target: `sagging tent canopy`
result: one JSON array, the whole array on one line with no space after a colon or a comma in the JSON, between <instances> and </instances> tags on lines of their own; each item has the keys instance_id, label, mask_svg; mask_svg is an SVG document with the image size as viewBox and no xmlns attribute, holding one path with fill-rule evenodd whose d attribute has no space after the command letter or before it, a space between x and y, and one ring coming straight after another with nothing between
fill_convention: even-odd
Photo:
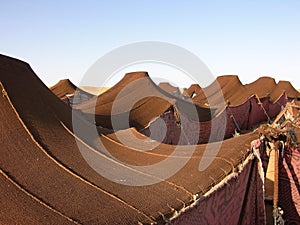
<instances>
[{"instance_id":1,"label":"sagging tent canopy","mask_svg":"<svg viewBox=\"0 0 300 225\"><path fill-rule=\"evenodd\" d=\"M268 77L263 77L248 85L243 85L237 76L233 75L219 76L215 81L206 88L202 88L197 84L193 84L186 90L186 94L191 96L193 103L198 106L216 106L215 115L211 121L197 122L181 117L181 127L177 126L174 116L169 113L161 116L160 119L163 119L164 123L159 120L154 121L150 127L142 131L145 135L150 136L156 140L163 140L164 143L173 144L188 144L194 135L196 126L199 135L198 144L203 143L207 143L209 140L214 141L230 138L238 132L252 129L259 123L269 121L277 115L288 100L284 90L279 92L277 98L273 99L274 94L269 95L271 90L283 90L276 86L275 79ZM161 135L159 131L164 129L165 124L167 124L166 135ZM186 137L185 140L179 138L183 131ZM214 132L211 128L213 122L215 128ZM224 135L220 134L224 131Z\"/></svg>"},{"instance_id":2,"label":"sagging tent canopy","mask_svg":"<svg viewBox=\"0 0 300 225\"><path fill-rule=\"evenodd\" d=\"M299 91L297 91L289 81L286 81L280 80L277 85L277 88L285 91L286 95L289 99L300 99L300 95Z\"/></svg>"},{"instance_id":3,"label":"sagging tent canopy","mask_svg":"<svg viewBox=\"0 0 300 225\"><path fill-rule=\"evenodd\" d=\"M228 105L232 106L236 106L242 104L246 101L251 97L249 93L242 84L239 79L237 75L226 75L217 77L215 81L208 86L202 89L202 92L196 85L197 93L193 98L194 102L199 105L206 105L215 106L221 108L223 108Z\"/></svg>"},{"instance_id":4,"label":"sagging tent canopy","mask_svg":"<svg viewBox=\"0 0 300 225\"><path fill-rule=\"evenodd\" d=\"M255 94L259 99L264 99L262 98L270 97L271 92L276 88L276 83L274 78L265 76L266 77L261 77L259 78L255 81L251 83L245 85L245 88L248 89L251 94Z\"/></svg>"},{"instance_id":5,"label":"sagging tent canopy","mask_svg":"<svg viewBox=\"0 0 300 225\"><path fill-rule=\"evenodd\" d=\"M123 79L104 93L98 96L93 98L86 102L75 107L75 109L79 110L85 114L89 120L93 121L94 120L96 124L108 128L112 128L113 126L111 119L117 121L128 121L129 117L129 124L118 124L120 129L132 126L136 127L139 129L149 126L150 122L161 115L173 106L178 113L183 113L187 115L192 119L202 121L207 121L211 119L214 108L195 106L192 101L184 100L166 92L156 85L150 78L147 72L133 72L125 75Z\"/></svg>"},{"instance_id":6,"label":"sagging tent canopy","mask_svg":"<svg viewBox=\"0 0 300 225\"><path fill-rule=\"evenodd\" d=\"M50 89L55 95L61 99L68 95L76 94L74 93L77 91L82 93L80 94L84 94L91 98L92 97L94 97L94 95L79 88L75 85L68 79L62 79L56 84L55 85L50 87Z\"/></svg>"},{"instance_id":7,"label":"sagging tent canopy","mask_svg":"<svg viewBox=\"0 0 300 225\"><path fill-rule=\"evenodd\" d=\"M166 92L172 95L177 96L179 97L181 94L180 90L179 88L172 85L168 82L160 82L158 86L160 88Z\"/></svg>"},{"instance_id":8,"label":"sagging tent canopy","mask_svg":"<svg viewBox=\"0 0 300 225\"><path fill-rule=\"evenodd\" d=\"M71 100L72 105L74 104L72 103L78 104L88 100L95 96L94 95L83 90L79 88L75 85L68 79L63 79L58 82L58 83L51 87L50 88L51 91L59 98L64 101L72 99ZM74 97L74 96L76 96L75 100Z\"/></svg>"},{"instance_id":9,"label":"sagging tent canopy","mask_svg":"<svg viewBox=\"0 0 300 225\"><path fill-rule=\"evenodd\" d=\"M233 75L225 75L217 78L212 84L205 88L201 88L199 85L195 84L191 85L187 90L186 93L191 95L194 102L198 105L216 105L218 109L217 111L221 113L224 108L224 105L231 107L237 107L243 104L248 100L251 100L253 106L254 102L253 97L255 98L260 107L264 107L264 113L270 114L270 117L274 117L279 112L280 108L278 109L276 105L277 104L284 106L285 99L287 98L290 100L295 99L299 96L299 92L292 86L290 82L286 81L280 81L276 85L275 79L270 77L261 77L255 81L249 84L243 85L240 81L238 77ZM266 109L270 107L270 110Z\"/></svg>"},{"instance_id":10,"label":"sagging tent canopy","mask_svg":"<svg viewBox=\"0 0 300 225\"><path fill-rule=\"evenodd\" d=\"M271 103L272 102L276 102L284 93L289 99L296 99L300 97L299 93L293 86L289 81L285 81L281 80L277 83L276 83L274 78L268 77L261 77L252 83L248 84L245 85L246 88L250 90L251 93L256 94L259 99L270 98Z\"/></svg>"},{"instance_id":11,"label":"sagging tent canopy","mask_svg":"<svg viewBox=\"0 0 300 225\"><path fill-rule=\"evenodd\" d=\"M195 97L193 96L201 95L202 93L202 89L200 85L198 84L193 84L188 88L186 89L184 94L190 97L191 98Z\"/></svg>"},{"instance_id":12,"label":"sagging tent canopy","mask_svg":"<svg viewBox=\"0 0 300 225\"><path fill-rule=\"evenodd\" d=\"M120 159L136 165L147 165L153 162L161 162L175 151L174 147L160 144L151 151L143 151L137 146L127 147L102 134L98 135L91 133L91 124L82 122L80 126L86 136L78 136L73 132L72 114L71 109L60 101L37 77L28 64L5 56L0 55L0 86L3 96L0 100L0 107L1 125L5 128L0 135L5 139L0 148L0 191L1 195L0 208L0 222L6 224L13 222L20 224L38 224L52 222L56 224L93 224L97 223L116 224L149 224L153 223L162 224L168 223L187 224L190 215L216 223L218 219L225 216L226 222L251 221L256 223L264 218L264 211L257 212L256 206L262 204L263 196L258 190L262 190L260 178L258 171L258 161L251 152L250 142L258 136L253 133L223 142L219 151L215 156L213 152L206 152L207 145L194 146L195 150L182 169L165 179L161 179L160 174L151 174L149 170L142 172L135 168L130 168L124 164L120 167ZM103 171L111 172L118 168L132 176L126 176L129 180L138 177L142 179L158 179L156 184L141 186L133 186L120 183L100 175L87 162L88 158L95 165L104 166ZM191 146L180 146L177 152L172 156L175 164L181 159L185 159L191 150ZM188 213L190 209L208 210L207 204L211 205L209 209L216 217L210 218L200 217L199 212ZM211 164L199 172L199 164L202 159L211 160ZM237 210L234 215L226 214L234 206ZM104 146L116 159L104 153ZM255 216L254 220L246 216L247 212ZM82 120L78 114L78 124ZM252 196L256 196L254 205L253 200ZM168 220L175 216L174 220ZM98 144L101 139L102 145ZM213 206L217 204L222 207Z\"/></svg>"},{"instance_id":13,"label":"sagging tent canopy","mask_svg":"<svg viewBox=\"0 0 300 225\"><path fill-rule=\"evenodd\" d=\"M98 125L111 129L115 127L110 119L111 118L115 121L125 121L129 118L129 124L124 124L117 122L117 129L125 129L132 126L142 129L148 127L151 122L172 107L176 110L178 114L182 113L192 120L202 122L209 121L222 113L227 106L236 107L243 104L254 96L259 102L269 96L271 103L278 101L285 92L277 90L283 90L284 86L281 82L277 85L274 79L269 77L262 77L249 84L243 85L237 75L227 75L217 77L215 81L207 87L202 88L196 83L186 90L186 94L192 96L192 98L187 98L183 96L175 96L169 92L177 88L166 84L160 84L165 87L166 91L155 84L150 78L147 72L135 72L126 74L122 80L109 90L101 95L93 98L87 102L76 107L74 107L84 113L90 121L94 122ZM289 92L295 95L291 87L289 87Z\"/></svg>"},{"instance_id":14,"label":"sagging tent canopy","mask_svg":"<svg viewBox=\"0 0 300 225\"><path fill-rule=\"evenodd\" d=\"M193 98L194 102L200 105L207 105L209 101L216 105L226 102L231 106L237 106L245 102L245 101L253 96L260 100L267 98L270 98L271 103L275 102L285 93L288 98L293 99L300 97L299 93L292 85L289 81L280 81L276 83L274 78L265 76L259 78L255 81L244 86L236 75L225 75L217 77L215 81L207 87L202 88L197 84L193 84L185 91L189 96Z\"/></svg>"}]
</instances>

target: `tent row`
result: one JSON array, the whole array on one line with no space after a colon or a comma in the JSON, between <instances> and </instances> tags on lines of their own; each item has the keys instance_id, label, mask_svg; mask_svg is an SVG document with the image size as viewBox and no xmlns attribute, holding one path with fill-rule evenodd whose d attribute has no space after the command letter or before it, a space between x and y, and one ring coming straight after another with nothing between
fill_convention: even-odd
<instances>
[{"instance_id":1,"label":"tent row","mask_svg":"<svg viewBox=\"0 0 300 225\"><path fill-rule=\"evenodd\" d=\"M94 124L86 122L79 111L73 111L48 89L35 74L27 63L0 54L0 86L2 93L0 100L1 131L0 166L0 224L7 224L175 224L214 224L218 223L225 224L265 224L265 217L263 193L263 177L260 172L260 161L252 151L250 143L259 137L254 132L225 141L218 148L214 145L174 146L155 142L135 131L136 136L143 144L131 142L133 146L128 147L121 142L117 133L105 134L93 133ZM132 129L118 131L123 133L126 140L132 138ZM152 148L146 151L140 147L148 145ZM162 163L162 167L150 167ZM80 126L80 132L74 130Z\"/></svg>"},{"instance_id":2,"label":"tent row","mask_svg":"<svg viewBox=\"0 0 300 225\"><path fill-rule=\"evenodd\" d=\"M273 78L263 77L252 83L245 85L242 84L237 76L230 75L218 77L212 84L205 88L201 88L198 84L191 85L183 94L179 93L179 89L163 82L159 86L154 83L146 72L134 72L126 74L121 81L104 93L98 96L94 96L88 100L74 106L73 109L81 113L89 121L100 127L110 129L115 131L134 127L144 134L153 139L164 143L178 145L198 144L223 140L232 137L236 134L252 129L262 122L270 122L280 111L288 101L299 98L299 93L288 81L279 81L277 84Z\"/></svg>"},{"instance_id":3,"label":"tent row","mask_svg":"<svg viewBox=\"0 0 300 225\"><path fill-rule=\"evenodd\" d=\"M278 114L288 101L299 99L299 92L287 81L280 81L276 84L274 78L264 77L260 78L251 84L243 85L240 81L237 76L220 76L209 86L202 89L199 85L195 84L186 90L186 94L190 97L195 105L199 107L203 107L210 106L216 108L218 113L209 121L198 122L185 115L184 112L180 113L180 121L179 123L174 109L166 112L160 116L160 118L152 122L150 126L141 131L145 134L156 140L161 140L165 143L172 144L206 143L210 141L220 141L232 137L236 134L255 128L259 124L263 122L270 122ZM198 142L195 136L195 131L199 135Z\"/></svg>"}]
</instances>

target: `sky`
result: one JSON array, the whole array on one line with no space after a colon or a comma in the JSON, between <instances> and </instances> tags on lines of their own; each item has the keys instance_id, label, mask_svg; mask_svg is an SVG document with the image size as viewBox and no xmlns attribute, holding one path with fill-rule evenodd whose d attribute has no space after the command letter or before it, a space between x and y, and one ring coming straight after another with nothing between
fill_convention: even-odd
<instances>
[{"instance_id":1,"label":"sky","mask_svg":"<svg viewBox=\"0 0 300 225\"><path fill-rule=\"evenodd\" d=\"M300 89L300 29L300 1L296 0L276 1L278 0L250 1L217 0L207 1L151 0L115 1L82 1L76 0L64 1L12 0L8 1L0 0L0 6L0 53L23 60L29 63L38 76L49 86L53 85L63 78L68 78L74 83L78 85L86 72L96 60L114 49L131 43L147 41L159 41L173 44L188 50L200 58L215 76L230 74L238 75L243 84L254 81L261 76L271 76L278 80L289 80L296 88ZM186 79L180 80L178 75L173 75L171 79L183 86L188 86L190 81ZM144 67L149 71L149 65Z\"/></svg>"}]
</instances>

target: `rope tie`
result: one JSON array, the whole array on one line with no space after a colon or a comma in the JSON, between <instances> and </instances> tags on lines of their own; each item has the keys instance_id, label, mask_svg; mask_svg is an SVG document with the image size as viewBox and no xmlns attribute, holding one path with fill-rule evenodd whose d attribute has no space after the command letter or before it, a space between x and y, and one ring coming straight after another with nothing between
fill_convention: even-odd
<instances>
[{"instance_id":1,"label":"rope tie","mask_svg":"<svg viewBox=\"0 0 300 225\"><path fill-rule=\"evenodd\" d=\"M241 130L238 123L233 114L230 108L228 106L228 108L230 112L230 117L233 121L239 133Z\"/></svg>"},{"instance_id":2,"label":"rope tie","mask_svg":"<svg viewBox=\"0 0 300 225\"><path fill-rule=\"evenodd\" d=\"M263 110L265 115L266 115L268 119L268 123L270 123L271 120L268 114L263 106L262 102L260 105Z\"/></svg>"}]
</instances>

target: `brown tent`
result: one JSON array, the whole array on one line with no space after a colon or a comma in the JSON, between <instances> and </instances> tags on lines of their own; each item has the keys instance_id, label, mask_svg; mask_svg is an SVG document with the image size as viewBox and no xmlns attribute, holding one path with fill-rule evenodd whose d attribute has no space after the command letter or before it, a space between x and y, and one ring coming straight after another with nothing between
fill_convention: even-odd
<instances>
[{"instance_id":1,"label":"brown tent","mask_svg":"<svg viewBox=\"0 0 300 225\"><path fill-rule=\"evenodd\" d=\"M245 86L249 91L252 94L256 94L259 99L264 99L262 98L270 97L271 92L276 88L276 83L274 78L270 77L260 77L255 81L251 83L245 85Z\"/></svg>"},{"instance_id":2,"label":"brown tent","mask_svg":"<svg viewBox=\"0 0 300 225\"><path fill-rule=\"evenodd\" d=\"M300 94L293 86L289 81L279 81L277 85L277 88L283 91L285 91L286 94L289 99L300 99Z\"/></svg>"},{"instance_id":3,"label":"brown tent","mask_svg":"<svg viewBox=\"0 0 300 225\"><path fill-rule=\"evenodd\" d=\"M147 127L153 119L158 117L172 107L176 106L176 110L180 112L188 115L195 120L206 121L211 119L211 111L213 110L206 107L196 107L193 103L181 99L164 91L155 84L150 78L147 72L133 72L125 75L123 79L104 93L82 104L81 104L74 108L84 113L89 120L103 127L110 128L114 128L115 130L124 129L134 126L140 129ZM120 122L122 121L128 121L129 117L129 124Z\"/></svg>"},{"instance_id":4,"label":"brown tent","mask_svg":"<svg viewBox=\"0 0 300 225\"><path fill-rule=\"evenodd\" d=\"M93 133L89 124L84 122L74 113L81 128L85 136L74 136L71 109L61 102L37 77L28 64L5 56L0 55L0 78L2 94L0 112L1 119L0 178L0 224L39 224L43 223L66 224L164 224L168 222L176 224L192 224L191 220L206 221L210 223L222 222L236 225L240 220L257 223L264 220L264 210L257 212L257 208L263 209L262 183L258 170L258 161L251 152L250 142L258 136L253 133L223 142L219 151L207 151L207 145L194 146L196 150L191 153L192 146L181 146L177 151L174 147L161 144L150 151L139 150L139 146L128 147L106 136ZM175 165L184 160L185 166L163 180L161 176L163 171L168 171L168 166L160 171L142 170L143 166L164 161L167 157ZM97 168L117 178L119 173L113 174L116 169L126 177L127 181L122 176L120 180L108 179L96 172ZM151 185L134 186L129 183L140 181L157 181ZM212 162L208 166L199 168L200 162ZM209 210L214 216L212 217L204 211ZM128 164L138 166L129 168ZM235 213L229 213L233 208Z\"/></svg>"},{"instance_id":5,"label":"brown tent","mask_svg":"<svg viewBox=\"0 0 300 225\"><path fill-rule=\"evenodd\" d=\"M192 84L190 87L185 90L185 94L187 95L191 98L192 98L198 95L201 95L203 91L199 84Z\"/></svg>"},{"instance_id":6,"label":"brown tent","mask_svg":"<svg viewBox=\"0 0 300 225\"><path fill-rule=\"evenodd\" d=\"M82 103L88 100L93 97L95 96L77 87L68 79L64 79L62 80L61 80L56 84L54 86L50 87L50 90L59 98L65 102L72 106L75 105Z\"/></svg>"},{"instance_id":7,"label":"brown tent","mask_svg":"<svg viewBox=\"0 0 300 225\"><path fill-rule=\"evenodd\" d=\"M178 87L176 87L167 82L162 82L157 86L163 90L168 93L175 96L180 96L181 94L181 93Z\"/></svg>"},{"instance_id":8,"label":"brown tent","mask_svg":"<svg viewBox=\"0 0 300 225\"><path fill-rule=\"evenodd\" d=\"M203 88L201 93L198 89L199 93L192 99L199 104L206 104L218 106L222 108L227 105L236 106L242 104L250 98L251 94L245 88L239 80L238 76L234 75L226 75L217 77L215 81L207 87Z\"/></svg>"}]
</instances>

